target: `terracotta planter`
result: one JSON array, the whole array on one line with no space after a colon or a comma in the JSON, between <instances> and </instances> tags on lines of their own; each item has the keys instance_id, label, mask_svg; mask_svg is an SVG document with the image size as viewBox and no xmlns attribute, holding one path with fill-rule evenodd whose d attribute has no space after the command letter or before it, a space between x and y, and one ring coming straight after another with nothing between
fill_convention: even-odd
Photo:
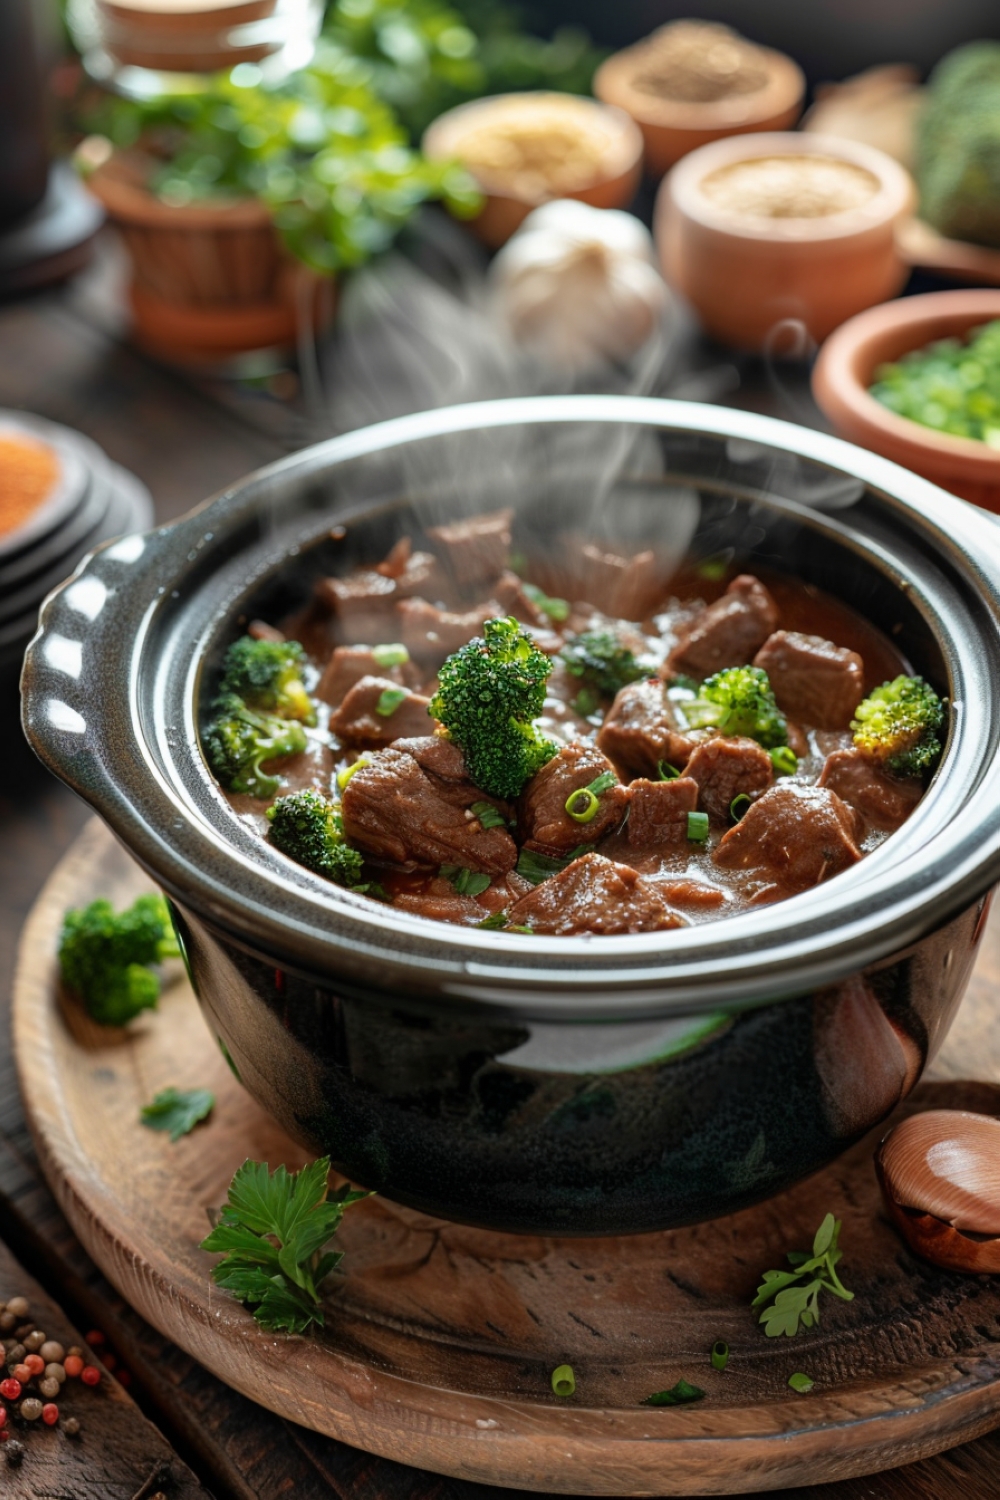
<instances>
[{"instance_id":1,"label":"terracotta planter","mask_svg":"<svg viewBox=\"0 0 1000 1500\"><path fill-rule=\"evenodd\" d=\"M317 327L333 314L333 283L295 261L284 249L266 207L255 199L204 201L181 206L166 204L146 189L151 162L137 154L116 153L90 176L87 182L121 232L129 252L133 275L130 296L136 338L152 351L170 359L209 361L256 349L294 345L302 319Z\"/></svg>"},{"instance_id":2,"label":"terracotta planter","mask_svg":"<svg viewBox=\"0 0 1000 1500\"><path fill-rule=\"evenodd\" d=\"M115 60L122 64L164 71L203 72L230 67L241 62L260 60L278 50L284 44L280 26L271 35L248 41L232 30L272 17L278 0L168 0L96 0L104 48Z\"/></svg>"},{"instance_id":3,"label":"terracotta planter","mask_svg":"<svg viewBox=\"0 0 1000 1500\"><path fill-rule=\"evenodd\" d=\"M661 177L676 161L697 148L721 138L744 133L781 130L794 124L801 112L806 82L798 65L782 53L761 48L761 57L768 75L767 83L758 91L707 102L694 102L665 98L637 88L633 80L645 61L648 42L641 42L609 57L596 71L593 87L597 98L626 111L637 123L644 138L646 167L652 177Z\"/></svg>"},{"instance_id":4,"label":"terracotta planter","mask_svg":"<svg viewBox=\"0 0 1000 1500\"><path fill-rule=\"evenodd\" d=\"M981 442L938 432L893 413L868 394L877 367L944 337L963 337L983 323L1000 318L1000 289L972 289L933 293L875 307L850 320L831 337L820 352L813 374L813 393L823 412L844 436L928 478L954 494L1000 514L1000 452Z\"/></svg>"},{"instance_id":5,"label":"terracotta planter","mask_svg":"<svg viewBox=\"0 0 1000 1500\"><path fill-rule=\"evenodd\" d=\"M581 108L603 137L603 150L591 181L571 190L519 195L504 191L486 174L470 167L485 196L484 207L468 226L491 249L504 244L533 209L555 198L573 198L599 208L626 208L632 201L642 176L642 136L632 120L622 111L588 99L572 97L572 104ZM569 96L541 92L495 96L466 103L444 113L425 132L422 143L423 154L432 159L463 159L462 142L466 135L496 119L499 123L511 117L549 108L553 100L557 109L564 110Z\"/></svg>"},{"instance_id":6,"label":"terracotta planter","mask_svg":"<svg viewBox=\"0 0 1000 1500\"><path fill-rule=\"evenodd\" d=\"M908 273L895 242L895 224L910 210L914 193L911 178L899 164L876 149L836 138L785 132L733 137L703 147L678 162L660 187L655 211L655 236L665 278L692 303L708 333L726 343L745 349L764 349L777 326L790 319L800 323L817 342L854 314L899 292ZM873 195L858 207L811 218L738 217L711 200L700 186L710 174L740 161L781 156L832 158L865 170L878 181Z\"/></svg>"}]
</instances>

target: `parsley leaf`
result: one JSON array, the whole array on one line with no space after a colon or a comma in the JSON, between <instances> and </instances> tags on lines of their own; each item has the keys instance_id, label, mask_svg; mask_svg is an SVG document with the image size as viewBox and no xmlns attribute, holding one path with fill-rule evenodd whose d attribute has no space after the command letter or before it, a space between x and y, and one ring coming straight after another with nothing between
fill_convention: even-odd
<instances>
[{"instance_id":1,"label":"parsley leaf","mask_svg":"<svg viewBox=\"0 0 1000 1500\"><path fill-rule=\"evenodd\" d=\"M341 1252L322 1252L338 1228L345 1208L369 1194L345 1187L331 1194L328 1186L329 1158L324 1157L293 1174L281 1165L272 1173L266 1164L247 1160L235 1173L219 1221L200 1247L208 1252L226 1252L212 1271L213 1280L252 1308L255 1319L266 1329L302 1332L313 1323L323 1325L324 1316L320 1302L320 1285L341 1260Z\"/></svg>"},{"instance_id":2,"label":"parsley leaf","mask_svg":"<svg viewBox=\"0 0 1000 1500\"><path fill-rule=\"evenodd\" d=\"M439 874L452 884L457 894L475 897L488 889L491 883L491 877L483 872L478 872L455 865L447 864L440 867Z\"/></svg>"},{"instance_id":3,"label":"parsley leaf","mask_svg":"<svg viewBox=\"0 0 1000 1500\"><path fill-rule=\"evenodd\" d=\"M701 1388L689 1383L682 1378L672 1388L655 1393L645 1398L643 1404L653 1406L668 1406L687 1403L702 1399L706 1392Z\"/></svg>"},{"instance_id":4,"label":"parsley leaf","mask_svg":"<svg viewBox=\"0 0 1000 1500\"><path fill-rule=\"evenodd\" d=\"M792 1271L772 1270L766 1272L751 1305L754 1310L760 1309L759 1318L768 1337L795 1336L801 1328L809 1329L817 1325L820 1319L819 1294L825 1290L844 1300L853 1300L854 1294L845 1288L836 1274L836 1267L842 1256L838 1243L841 1222L828 1213L816 1232L811 1253L796 1251L788 1252L787 1257Z\"/></svg>"},{"instance_id":5,"label":"parsley leaf","mask_svg":"<svg viewBox=\"0 0 1000 1500\"><path fill-rule=\"evenodd\" d=\"M143 1107L140 1115L141 1123L153 1129L169 1132L171 1141L175 1142L188 1133L201 1121L207 1118L215 1104L215 1095L206 1089L182 1090L170 1087L156 1095L151 1103Z\"/></svg>"},{"instance_id":6,"label":"parsley leaf","mask_svg":"<svg viewBox=\"0 0 1000 1500\"><path fill-rule=\"evenodd\" d=\"M521 850L516 867L518 873L535 885L568 867L574 860L591 851L594 846L585 844L577 847L564 856L558 857L549 856L527 848Z\"/></svg>"}]
</instances>

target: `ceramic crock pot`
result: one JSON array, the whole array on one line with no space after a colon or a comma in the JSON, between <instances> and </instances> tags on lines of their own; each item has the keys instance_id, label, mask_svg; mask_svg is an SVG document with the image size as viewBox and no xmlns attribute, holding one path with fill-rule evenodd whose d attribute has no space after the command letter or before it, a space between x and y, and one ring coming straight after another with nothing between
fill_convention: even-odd
<instances>
[{"instance_id":1,"label":"ceramic crock pot","mask_svg":"<svg viewBox=\"0 0 1000 1500\"><path fill-rule=\"evenodd\" d=\"M493 402L410 416L328 441L259 472L175 524L98 550L47 603L24 669L24 727L39 756L94 806L171 900L192 980L209 1026L247 1089L296 1137L366 1186L432 1214L504 1230L588 1234L649 1230L732 1212L819 1168L892 1110L938 1047L964 991L1000 860L1000 530L992 520L886 461L827 436L749 414L641 398L569 397ZM515 544L531 554L581 530L620 549L652 546L667 570L686 556L781 568L844 599L882 629L952 704L945 756L923 800L901 830L851 870L794 899L706 925L627 937L526 937L430 922L334 886L287 860L238 817L210 776L198 743L198 715L214 691L222 652L253 615L280 620L322 576L383 555L397 535L505 503L516 507Z\"/></svg>"}]
</instances>

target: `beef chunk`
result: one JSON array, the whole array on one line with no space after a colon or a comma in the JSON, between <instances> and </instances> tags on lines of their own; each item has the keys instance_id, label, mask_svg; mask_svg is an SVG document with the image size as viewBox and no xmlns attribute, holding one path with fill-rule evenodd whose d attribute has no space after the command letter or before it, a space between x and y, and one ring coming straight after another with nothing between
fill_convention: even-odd
<instances>
[{"instance_id":1,"label":"beef chunk","mask_svg":"<svg viewBox=\"0 0 1000 1500\"><path fill-rule=\"evenodd\" d=\"M830 790L857 812L870 827L885 831L894 831L907 819L922 796L923 788L919 779L913 778L902 780L892 778L883 773L856 749L841 749L828 756L817 784Z\"/></svg>"},{"instance_id":2,"label":"beef chunk","mask_svg":"<svg viewBox=\"0 0 1000 1500\"><path fill-rule=\"evenodd\" d=\"M422 770L433 779L438 795L462 808L468 807L468 790L471 779L467 770L463 753L459 746L441 735L426 735L420 737L395 741L394 748L411 756ZM497 809L508 824L514 820L512 806L505 801L476 789L475 801L488 802Z\"/></svg>"},{"instance_id":3,"label":"beef chunk","mask_svg":"<svg viewBox=\"0 0 1000 1500\"><path fill-rule=\"evenodd\" d=\"M805 891L843 871L862 857L855 841L855 819L852 810L830 789L781 783L767 791L723 837L712 856L719 867L751 871L763 883L755 899L770 900Z\"/></svg>"},{"instance_id":4,"label":"beef chunk","mask_svg":"<svg viewBox=\"0 0 1000 1500\"><path fill-rule=\"evenodd\" d=\"M286 637L281 630L266 622L259 619L253 619L247 627L247 633L254 639L277 643L285 643Z\"/></svg>"},{"instance_id":5,"label":"beef chunk","mask_svg":"<svg viewBox=\"0 0 1000 1500\"><path fill-rule=\"evenodd\" d=\"M584 543L580 546L577 560L580 576L579 592L612 616L632 620L642 620L659 594L659 574L654 553L650 550L628 556L611 551L592 543Z\"/></svg>"},{"instance_id":6,"label":"beef chunk","mask_svg":"<svg viewBox=\"0 0 1000 1500\"><path fill-rule=\"evenodd\" d=\"M430 888L423 892L405 892L394 897L392 906L432 920L449 922L461 925L474 926L483 920L489 913L472 898L458 895L449 881L441 879L430 882Z\"/></svg>"},{"instance_id":7,"label":"beef chunk","mask_svg":"<svg viewBox=\"0 0 1000 1500\"><path fill-rule=\"evenodd\" d=\"M773 781L773 768L769 755L755 740L742 737L717 736L696 747L685 767L685 777L694 780L700 789L699 805L714 818L727 820L731 802L736 795L745 794L754 798L771 786Z\"/></svg>"},{"instance_id":8,"label":"beef chunk","mask_svg":"<svg viewBox=\"0 0 1000 1500\"><path fill-rule=\"evenodd\" d=\"M591 852L577 859L560 873L545 880L509 909L509 924L529 926L536 934L569 935L588 932L610 935L663 930L684 925L683 919L670 910L654 884L631 868Z\"/></svg>"},{"instance_id":9,"label":"beef chunk","mask_svg":"<svg viewBox=\"0 0 1000 1500\"><path fill-rule=\"evenodd\" d=\"M766 588L753 575L740 575L732 581L724 594L691 620L681 634L669 658L669 667L674 672L704 678L726 667L747 664L777 627L778 609Z\"/></svg>"},{"instance_id":10,"label":"beef chunk","mask_svg":"<svg viewBox=\"0 0 1000 1500\"><path fill-rule=\"evenodd\" d=\"M335 614L339 636L349 642L369 642L390 637L393 625L392 606L396 597L396 583L373 569L359 569L344 577L328 577L320 579L316 586L316 595Z\"/></svg>"},{"instance_id":11,"label":"beef chunk","mask_svg":"<svg viewBox=\"0 0 1000 1500\"><path fill-rule=\"evenodd\" d=\"M681 727L661 680L653 679L627 685L619 691L598 735L597 744L623 775L658 777L658 762L663 761L679 770L683 769L696 745L707 737L705 731L690 731Z\"/></svg>"},{"instance_id":12,"label":"beef chunk","mask_svg":"<svg viewBox=\"0 0 1000 1500\"><path fill-rule=\"evenodd\" d=\"M571 793L585 787L605 773L615 774L610 762L601 751L586 742L576 741L563 747L526 785L519 804L518 827L527 843L551 853L565 853L584 842L594 842L622 822L629 799L628 791L618 783L599 795L599 807L593 819L586 823L577 822L564 810Z\"/></svg>"},{"instance_id":13,"label":"beef chunk","mask_svg":"<svg viewBox=\"0 0 1000 1500\"><path fill-rule=\"evenodd\" d=\"M628 844L637 851L664 846L683 849L687 847L687 814L696 810L698 799L698 784L686 776L667 781L634 780L630 786L629 819L627 827Z\"/></svg>"},{"instance_id":14,"label":"beef chunk","mask_svg":"<svg viewBox=\"0 0 1000 1500\"><path fill-rule=\"evenodd\" d=\"M514 572L507 570L496 580L491 592L501 607L503 614L514 617L521 623L549 632L550 618L533 603L525 592L522 580ZM559 645L563 644L560 636Z\"/></svg>"},{"instance_id":15,"label":"beef chunk","mask_svg":"<svg viewBox=\"0 0 1000 1500\"><path fill-rule=\"evenodd\" d=\"M755 656L753 665L767 671L777 702L783 713L816 728L829 729L846 729L864 695L864 662L858 653L835 645L821 637L781 630L771 635Z\"/></svg>"},{"instance_id":16,"label":"beef chunk","mask_svg":"<svg viewBox=\"0 0 1000 1500\"><path fill-rule=\"evenodd\" d=\"M400 687L398 683L385 677L365 676L349 690L342 702L330 717L329 728L345 744L373 747L388 745L403 737L418 735L436 722L428 717L429 698ZM380 714L378 708L383 692L401 693L405 695L390 714Z\"/></svg>"},{"instance_id":17,"label":"beef chunk","mask_svg":"<svg viewBox=\"0 0 1000 1500\"><path fill-rule=\"evenodd\" d=\"M414 658L427 665L439 666L450 655L482 632L485 621L503 615L503 610L495 600L490 600L463 613L456 613L442 609L421 598L401 600L397 607L397 626L401 639Z\"/></svg>"},{"instance_id":18,"label":"beef chunk","mask_svg":"<svg viewBox=\"0 0 1000 1500\"><path fill-rule=\"evenodd\" d=\"M394 582L396 599L437 592L444 582L438 559L430 552L412 551L412 541L407 535L397 541L382 562L376 565L375 571Z\"/></svg>"},{"instance_id":19,"label":"beef chunk","mask_svg":"<svg viewBox=\"0 0 1000 1500\"><path fill-rule=\"evenodd\" d=\"M514 869L518 850L506 828L484 829L471 810L471 804L485 799L470 780L445 780L425 768L404 744L417 747L417 754L430 753L426 738L380 750L349 779L343 793L342 809L345 837L370 857L395 864L437 868L447 863L501 877ZM453 756L444 756L444 763L454 768Z\"/></svg>"},{"instance_id":20,"label":"beef chunk","mask_svg":"<svg viewBox=\"0 0 1000 1500\"><path fill-rule=\"evenodd\" d=\"M505 508L495 512L428 529L427 535L441 547L457 586L464 592L492 583L508 567L513 509Z\"/></svg>"},{"instance_id":21,"label":"beef chunk","mask_svg":"<svg viewBox=\"0 0 1000 1500\"><path fill-rule=\"evenodd\" d=\"M389 668L381 667L371 647L360 645L334 647L316 690L317 696L327 704L338 705L351 688L364 677L382 677L398 685L416 686L421 677L409 663Z\"/></svg>"}]
</instances>

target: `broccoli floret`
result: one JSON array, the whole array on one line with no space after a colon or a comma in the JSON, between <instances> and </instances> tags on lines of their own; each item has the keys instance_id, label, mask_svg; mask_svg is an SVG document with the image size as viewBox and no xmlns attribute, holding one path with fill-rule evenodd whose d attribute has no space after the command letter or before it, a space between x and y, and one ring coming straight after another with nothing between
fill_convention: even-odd
<instances>
[{"instance_id":1,"label":"broccoli floret","mask_svg":"<svg viewBox=\"0 0 1000 1500\"><path fill-rule=\"evenodd\" d=\"M218 697L213 708L213 717L203 732L203 744L211 767L221 783L232 791L248 793L263 800L272 797L279 788L279 779L262 771L263 763L303 751L308 743L301 724L277 716L254 712L236 694L228 693Z\"/></svg>"},{"instance_id":2,"label":"broccoli floret","mask_svg":"<svg viewBox=\"0 0 1000 1500\"><path fill-rule=\"evenodd\" d=\"M447 659L439 671L439 686L427 712L443 724L452 740L462 748L469 773L476 786L495 797L513 797L556 752L557 747L538 733L531 721L542 711L551 663L512 617L486 621L483 636L473 639Z\"/></svg>"},{"instance_id":3,"label":"broccoli floret","mask_svg":"<svg viewBox=\"0 0 1000 1500\"><path fill-rule=\"evenodd\" d=\"M943 748L938 734L944 723L944 704L923 678L901 675L875 689L858 707L852 726L854 743L861 752L898 776L917 776L932 768Z\"/></svg>"},{"instance_id":4,"label":"broccoli floret","mask_svg":"<svg viewBox=\"0 0 1000 1500\"><path fill-rule=\"evenodd\" d=\"M695 699L681 702L678 707L691 728L717 727L723 734L753 738L765 748L787 745L787 721L777 706L767 673L763 669L749 666L726 668L705 680L702 684Z\"/></svg>"},{"instance_id":5,"label":"broccoli floret","mask_svg":"<svg viewBox=\"0 0 1000 1500\"><path fill-rule=\"evenodd\" d=\"M303 648L297 641L277 642L255 639L248 635L237 640L229 647L224 660L220 693L238 695L253 710L312 725L316 724L316 713L302 680Z\"/></svg>"},{"instance_id":6,"label":"broccoli floret","mask_svg":"<svg viewBox=\"0 0 1000 1500\"><path fill-rule=\"evenodd\" d=\"M921 216L947 236L1000 247L1000 42L983 40L961 47L946 56L931 74L927 100L916 125L916 173L920 195Z\"/></svg>"},{"instance_id":7,"label":"broccoli floret","mask_svg":"<svg viewBox=\"0 0 1000 1500\"><path fill-rule=\"evenodd\" d=\"M341 814L337 804L309 788L277 799L267 811L270 841L281 851L307 868L341 885L352 886L359 884L362 870L362 855L344 840Z\"/></svg>"},{"instance_id":8,"label":"broccoli floret","mask_svg":"<svg viewBox=\"0 0 1000 1500\"><path fill-rule=\"evenodd\" d=\"M58 952L62 976L67 986L78 993L92 1018L104 1025L124 1025L143 1010L155 1008L160 991L160 979L149 966L180 954L164 897L151 894L138 898L133 905L117 915L108 899L98 899L81 909L66 911Z\"/></svg>"},{"instance_id":9,"label":"broccoli floret","mask_svg":"<svg viewBox=\"0 0 1000 1500\"><path fill-rule=\"evenodd\" d=\"M569 636L559 654L568 672L596 691L608 697L614 697L623 686L649 676L653 669L651 665L641 663L613 632L605 630L593 630Z\"/></svg>"}]
</instances>

